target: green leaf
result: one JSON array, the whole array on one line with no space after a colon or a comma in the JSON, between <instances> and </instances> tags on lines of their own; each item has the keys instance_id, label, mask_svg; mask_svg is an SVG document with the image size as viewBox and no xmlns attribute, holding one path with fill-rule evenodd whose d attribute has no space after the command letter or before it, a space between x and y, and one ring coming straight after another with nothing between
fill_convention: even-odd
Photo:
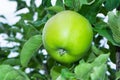
<instances>
[{"instance_id":1,"label":"green leaf","mask_svg":"<svg viewBox=\"0 0 120 80\"><path fill-rule=\"evenodd\" d=\"M31 76L31 80L38 80L36 79L43 80L47 80L46 77L47 76L42 75L39 73L35 73Z\"/></svg>"},{"instance_id":2,"label":"green leaf","mask_svg":"<svg viewBox=\"0 0 120 80\"><path fill-rule=\"evenodd\" d=\"M46 19L42 20L32 21L28 21L28 24L30 24L37 28L39 27L43 27L41 26L44 25L46 23Z\"/></svg>"},{"instance_id":3,"label":"green leaf","mask_svg":"<svg viewBox=\"0 0 120 80\"><path fill-rule=\"evenodd\" d=\"M110 11L118 7L120 3L120 0L106 0L105 3L105 8L109 11Z\"/></svg>"},{"instance_id":4,"label":"green leaf","mask_svg":"<svg viewBox=\"0 0 120 80\"><path fill-rule=\"evenodd\" d=\"M2 64L6 64L13 65L20 65L20 60L18 59L11 58L4 60Z\"/></svg>"},{"instance_id":5,"label":"green leaf","mask_svg":"<svg viewBox=\"0 0 120 80\"><path fill-rule=\"evenodd\" d=\"M112 32L111 31L108 27L108 24L102 21L100 21L95 24L93 25L96 26L92 29L95 31L100 35L107 38L113 45L118 45L114 40L112 36Z\"/></svg>"},{"instance_id":6,"label":"green leaf","mask_svg":"<svg viewBox=\"0 0 120 80\"><path fill-rule=\"evenodd\" d=\"M17 70L8 65L0 65L0 80L30 80L25 73L19 70Z\"/></svg>"},{"instance_id":7,"label":"green leaf","mask_svg":"<svg viewBox=\"0 0 120 80\"><path fill-rule=\"evenodd\" d=\"M114 80L119 80L120 78L120 71L119 71L117 72L116 73L116 79Z\"/></svg>"},{"instance_id":8,"label":"green leaf","mask_svg":"<svg viewBox=\"0 0 120 80\"><path fill-rule=\"evenodd\" d=\"M112 45L112 43L108 42L110 54L110 60L114 63L116 63L116 46Z\"/></svg>"},{"instance_id":9,"label":"green leaf","mask_svg":"<svg viewBox=\"0 0 120 80\"><path fill-rule=\"evenodd\" d=\"M31 14L35 14L34 13L36 10L35 0L31 0L30 2L30 6L28 7Z\"/></svg>"},{"instance_id":10,"label":"green leaf","mask_svg":"<svg viewBox=\"0 0 120 80\"><path fill-rule=\"evenodd\" d=\"M27 7L26 2L22 0L13 0L13 1L17 1L17 11L26 7ZM12 1L12 0L11 0L11 1Z\"/></svg>"},{"instance_id":11,"label":"green leaf","mask_svg":"<svg viewBox=\"0 0 120 80\"><path fill-rule=\"evenodd\" d=\"M94 0L96 1L92 0L93 1L92 4L88 5L82 5L81 10L80 8L79 13L86 17L92 24L96 22L96 16L99 12L102 7L101 8L102 3L106 0Z\"/></svg>"},{"instance_id":12,"label":"green leaf","mask_svg":"<svg viewBox=\"0 0 120 80\"><path fill-rule=\"evenodd\" d=\"M57 77L57 79L55 80L67 80L65 78L60 75L61 76Z\"/></svg>"},{"instance_id":13,"label":"green leaf","mask_svg":"<svg viewBox=\"0 0 120 80\"><path fill-rule=\"evenodd\" d=\"M45 9L50 10L58 13L59 12L64 10L64 8L60 6L51 6Z\"/></svg>"},{"instance_id":14,"label":"green leaf","mask_svg":"<svg viewBox=\"0 0 120 80\"><path fill-rule=\"evenodd\" d=\"M50 74L52 78L52 80L56 80L60 74L62 69L66 67L63 66L53 66L52 70L51 68Z\"/></svg>"},{"instance_id":15,"label":"green leaf","mask_svg":"<svg viewBox=\"0 0 120 80\"><path fill-rule=\"evenodd\" d=\"M30 25L24 25L23 28L25 32L24 31L24 36L27 40L28 39L32 36L36 35L40 33L35 27L29 24Z\"/></svg>"},{"instance_id":16,"label":"green leaf","mask_svg":"<svg viewBox=\"0 0 120 80\"><path fill-rule=\"evenodd\" d=\"M106 64L103 64L98 67L94 67L93 70L92 74L90 75L91 79L92 80L106 80L106 74L107 68Z\"/></svg>"},{"instance_id":17,"label":"green leaf","mask_svg":"<svg viewBox=\"0 0 120 80\"><path fill-rule=\"evenodd\" d=\"M46 7L53 6L51 4L51 0L42 0L42 6Z\"/></svg>"},{"instance_id":18,"label":"green leaf","mask_svg":"<svg viewBox=\"0 0 120 80\"><path fill-rule=\"evenodd\" d=\"M80 0L64 0L66 6L73 10L78 11L80 8Z\"/></svg>"},{"instance_id":19,"label":"green leaf","mask_svg":"<svg viewBox=\"0 0 120 80\"><path fill-rule=\"evenodd\" d=\"M61 76L65 79L70 79L68 80L73 79L75 78L75 75L66 68L67 69L62 69L61 74Z\"/></svg>"},{"instance_id":20,"label":"green leaf","mask_svg":"<svg viewBox=\"0 0 120 80\"><path fill-rule=\"evenodd\" d=\"M80 7L81 9L82 5L90 5L94 3L96 1L94 0L79 0L80 2Z\"/></svg>"},{"instance_id":21,"label":"green leaf","mask_svg":"<svg viewBox=\"0 0 120 80\"><path fill-rule=\"evenodd\" d=\"M95 0L88 0L90 1L86 0L64 0L66 6L76 11L79 11L77 10L81 9L82 5L92 5L90 4L94 3Z\"/></svg>"},{"instance_id":22,"label":"green leaf","mask_svg":"<svg viewBox=\"0 0 120 80\"><path fill-rule=\"evenodd\" d=\"M97 55L104 54L104 52L99 49L95 46L93 44L92 49L92 50L96 56Z\"/></svg>"},{"instance_id":23,"label":"green leaf","mask_svg":"<svg viewBox=\"0 0 120 80\"><path fill-rule=\"evenodd\" d=\"M85 58L87 58L86 62L91 62L95 60L97 56L92 52L90 54L85 56ZM87 57L86 57L87 56Z\"/></svg>"},{"instance_id":24,"label":"green leaf","mask_svg":"<svg viewBox=\"0 0 120 80\"><path fill-rule=\"evenodd\" d=\"M64 0L57 0L55 5L58 6L64 7L62 6L64 6L63 1Z\"/></svg>"},{"instance_id":25,"label":"green leaf","mask_svg":"<svg viewBox=\"0 0 120 80\"><path fill-rule=\"evenodd\" d=\"M31 58L34 54L40 47L42 43L42 40L41 35L36 35L32 37L24 44L24 45L21 51L20 58L20 59L22 66L26 67Z\"/></svg>"},{"instance_id":26,"label":"green leaf","mask_svg":"<svg viewBox=\"0 0 120 80\"><path fill-rule=\"evenodd\" d=\"M81 61L80 62L78 66L76 66L74 71L77 77L77 79L84 80L90 80L90 76L91 78L91 80L100 80L98 79L102 80L106 80L106 76L105 78L106 74L105 76L107 69L107 64L106 63L109 57L109 54L102 54L96 58L95 59L92 63L84 62L83 60Z\"/></svg>"},{"instance_id":27,"label":"green leaf","mask_svg":"<svg viewBox=\"0 0 120 80\"><path fill-rule=\"evenodd\" d=\"M69 7L73 7L73 2L75 1L71 0L64 0L66 6Z\"/></svg>"},{"instance_id":28,"label":"green leaf","mask_svg":"<svg viewBox=\"0 0 120 80\"><path fill-rule=\"evenodd\" d=\"M83 80L89 80L89 76L92 70L93 66L89 63L81 62L83 63L81 63L77 66L76 66L74 71L78 79Z\"/></svg>"},{"instance_id":29,"label":"green leaf","mask_svg":"<svg viewBox=\"0 0 120 80\"><path fill-rule=\"evenodd\" d=\"M118 45L120 45L120 12L116 12L116 16L113 12L109 12L108 15L108 21L110 29L111 29L113 38Z\"/></svg>"},{"instance_id":30,"label":"green leaf","mask_svg":"<svg viewBox=\"0 0 120 80\"><path fill-rule=\"evenodd\" d=\"M35 14L31 13L22 13L24 14L19 14L16 16L21 16L21 20L24 20L22 21L27 20L33 20L33 15ZM18 23L19 23L19 22L18 21Z\"/></svg>"},{"instance_id":31,"label":"green leaf","mask_svg":"<svg viewBox=\"0 0 120 80\"><path fill-rule=\"evenodd\" d=\"M98 56L94 61L93 63L92 61L92 65L97 66L99 66L103 64L107 64L106 63L108 59L110 54L102 54Z\"/></svg>"}]
</instances>

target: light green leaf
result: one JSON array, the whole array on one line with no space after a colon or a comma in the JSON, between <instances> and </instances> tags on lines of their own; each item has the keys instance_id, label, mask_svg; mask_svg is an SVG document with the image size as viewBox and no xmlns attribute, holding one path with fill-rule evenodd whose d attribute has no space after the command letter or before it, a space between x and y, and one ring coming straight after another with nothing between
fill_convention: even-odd
<instances>
[{"instance_id":1,"label":"light green leaf","mask_svg":"<svg viewBox=\"0 0 120 80\"><path fill-rule=\"evenodd\" d=\"M56 80L59 75L60 75L62 68L66 68L63 66L53 66L52 70L51 68L50 74L52 78L52 80Z\"/></svg>"},{"instance_id":2,"label":"light green leaf","mask_svg":"<svg viewBox=\"0 0 120 80\"><path fill-rule=\"evenodd\" d=\"M93 44L92 49L92 51L97 55L104 54L104 52L99 49L95 46Z\"/></svg>"},{"instance_id":3,"label":"light green leaf","mask_svg":"<svg viewBox=\"0 0 120 80\"><path fill-rule=\"evenodd\" d=\"M97 67L94 67L92 72L90 76L91 78L91 80L106 80L106 74L107 68L106 64L103 64Z\"/></svg>"},{"instance_id":4,"label":"light green leaf","mask_svg":"<svg viewBox=\"0 0 120 80\"><path fill-rule=\"evenodd\" d=\"M88 55L87 54L88 58L87 56L87 61L85 62L91 62L95 60L97 56L92 52Z\"/></svg>"},{"instance_id":5,"label":"light green leaf","mask_svg":"<svg viewBox=\"0 0 120 80\"><path fill-rule=\"evenodd\" d=\"M61 74L61 76L65 78L66 79L74 79L75 77L75 75L66 68L67 69L62 69Z\"/></svg>"},{"instance_id":6,"label":"light green leaf","mask_svg":"<svg viewBox=\"0 0 120 80\"><path fill-rule=\"evenodd\" d=\"M56 80L67 80L65 78L60 75L61 76L58 76Z\"/></svg>"},{"instance_id":7,"label":"light green leaf","mask_svg":"<svg viewBox=\"0 0 120 80\"><path fill-rule=\"evenodd\" d=\"M64 10L64 8L60 6L51 6L45 9L53 11L55 12L59 12Z\"/></svg>"},{"instance_id":8,"label":"light green leaf","mask_svg":"<svg viewBox=\"0 0 120 80\"><path fill-rule=\"evenodd\" d=\"M17 70L12 67L8 65L0 65L0 80L30 80L25 73L19 70Z\"/></svg>"},{"instance_id":9,"label":"light green leaf","mask_svg":"<svg viewBox=\"0 0 120 80\"><path fill-rule=\"evenodd\" d=\"M114 80L119 80L120 78L120 71L119 71L117 72L116 73L116 79Z\"/></svg>"},{"instance_id":10,"label":"light green leaf","mask_svg":"<svg viewBox=\"0 0 120 80\"><path fill-rule=\"evenodd\" d=\"M77 66L76 66L74 71L78 79L83 80L89 80L89 76L92 70L92 66L93 67L90 63L84 63L86 62L82 63L84 62L81 63Z\"/></svg>"},{"instance_id":11,"label":"light green leaf","mask_svg":"<svg viewBox=\"0 0 120 80\"><path fill-rule=\"evenodd\" d=\"M92 65L95 66L99 66L103 64L107 64L106 63L108 59L110 54L102 54L98 56L94 61L93 63L92 61Z\"/></svg>"},{"instance_id":12,"label":"light green leaf","mask_svg":"<svg viewBox=\"0 0 120 80\"><path fill-rule=\"evenodd\" d=\"M24 45L21 51L20 58L20 59L22 66L26 67L31 58L34 54L40 47L42 43L42 40L41 35L36 35L32 37L24 44Z\"/></svg>"},{"instance_id":13,"label":"light green leaf","mask_svg":"<svg viewBox=\"0 0 120 80\"><path fill-rule=\"evenodd\" d=\"M84 80L90 80L89 78L91 77L92 79L91 80L99 80L99 77L100 79L101 80L105 80L106 78L105 76L107 69L106 65L107 67L106 63L109 57L109 54L102 54L96 58L95 59L92 63L84 62L83 60L81 61L80 62L78 66L76 66L74 71L77 77L77 79ZM102 78L100 78L101 76ZM100 74L100 77L99 76Z\"/></svg>"},{"instance_id":14,"label":"light green leaf","mask_svg":"<svg viewBox=\"0 0 120 80\"><path fill-rule=\"evenodd\" d=\"M13 58L9 58L9 59L4 60L2 64L6 64L13 65L20 65L20 60L18 59Z\"/></svg>"},{"instance_id":15,"label":"light green leaf","mask_svg":"<svg viewBox=\"0 0 120 80\"><path fill-rule=\"evenodd\" d=\"M104 22L101 20L93 25L96 26L92 29L95 31L100 35L107 38L113 45L117 45L112 36L111 30L108 28L108 24Z\"/></svg>"},{"instance_id":16,"label":"light green leaf","mask_svg":"<svg viewBox=\"0 0 120 80\"><path fill-rule=\"evenodd\" d=\"M113 12L109 12L108 15L108 20L109 26L112 32L113 39L114 39L116 43L120 45L120 12L116 12L116 16Z\"/></svg>"}]
</instances>

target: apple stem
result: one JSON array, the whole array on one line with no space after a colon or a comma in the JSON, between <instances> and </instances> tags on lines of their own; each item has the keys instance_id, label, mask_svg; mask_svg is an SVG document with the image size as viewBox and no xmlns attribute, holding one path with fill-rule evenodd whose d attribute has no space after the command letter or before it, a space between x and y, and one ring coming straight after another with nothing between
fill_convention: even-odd
<instances>
[{"instance_id":1,"label":"apple stem","mask_svg":"<svg viewBox=\"0 0 120 80\"><path fill-rule=\"evenodd\" d=\"M61 48L61 49L58 50L58 52L62 57L66 52L66 50L65 50Z\"/></svg>"}]
</instances>

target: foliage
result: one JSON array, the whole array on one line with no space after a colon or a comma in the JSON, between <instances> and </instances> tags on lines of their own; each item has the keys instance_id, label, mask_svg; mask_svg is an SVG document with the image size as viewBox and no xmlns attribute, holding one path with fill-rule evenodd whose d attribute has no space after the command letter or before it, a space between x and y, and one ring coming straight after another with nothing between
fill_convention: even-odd
<instances>
[{"instance_id":1,"label":"foliage","mask_svg":"<svg viewBox=\"0 0 120 80\"><path fill-rule=\"evenodd\" d=\"M26 8L30 11L27 13L21 13L16 15L16 16L20 16L21 18L18 22L13 25L9 25L8 23L4 23L0 22L0 33L3 34L7 34L8 38L5 39L9 42L7 43L12 43L14 42L21 45L8 46L4 47L5 46L0 46L0 80L31 80L119 80L120 76L119 72L116 73L116 69L115 68L111 68L111 64L110 66L109 63L115 63L116 58L115 57L116 50L115 46L120 46L120 11L119 11L115 9L120 5L120 0L63 0L57 0L55 6L51 5L51 0L42 0L42 3L38 6L36 5L35 0L30 0L30 6L26 4L25 0L9 0L12 1L16 1L18 5L15 13L19 12L22 8ZM92 46L88 53L89 53L89 55L85 55L85 57L74 63L69 65L61 64L52 59L48 54L46 54L41 40L42 30L46 22L50 17L63 10L71 10L75 11L84 16L89 20L92 25L94 33L94 37ZM17 56L13 57L9 57L9 56L11 52L17 52L18 54ZM22 35L22 38L17 38L16 36L18 33ZM100 42L107 38L107 42L104 44ZM6 19L3 15L0 15L0 18L7 20ZM105 21L107 16L108 16L108 21ZM100 14L104 15L104 17L99 16ZM29 72L25 71L30 68ZM109 45L106 49L105 45ZM16 67L17 65L18 69L12 67ZM116 10L116 12L113 12L113 10Z\"/></svg>"}]
</instances>

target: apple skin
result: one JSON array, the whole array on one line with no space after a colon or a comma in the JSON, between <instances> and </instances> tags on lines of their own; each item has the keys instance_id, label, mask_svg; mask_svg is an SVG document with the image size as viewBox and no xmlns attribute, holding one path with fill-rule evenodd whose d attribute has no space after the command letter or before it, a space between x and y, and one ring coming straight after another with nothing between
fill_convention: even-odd
<instances>
[{"instance_id":1,"label":"apple skin","mask_svg":"<svg viewBox=\"0 0 120 80\"><path fill-rule=\"evenodd\" d=\"M90 49L93 38L93 33L91 25L87 19L78 13L73 11L67 10L66 11L62 11L58 13L49 19L46 23L43 29L42 39L43 43L44 46L49 55L57 61L61 63L69 64L74 62L78 60L84 56L84 55L88 53L86 52Z\"/></svg>"}]
</instances>

